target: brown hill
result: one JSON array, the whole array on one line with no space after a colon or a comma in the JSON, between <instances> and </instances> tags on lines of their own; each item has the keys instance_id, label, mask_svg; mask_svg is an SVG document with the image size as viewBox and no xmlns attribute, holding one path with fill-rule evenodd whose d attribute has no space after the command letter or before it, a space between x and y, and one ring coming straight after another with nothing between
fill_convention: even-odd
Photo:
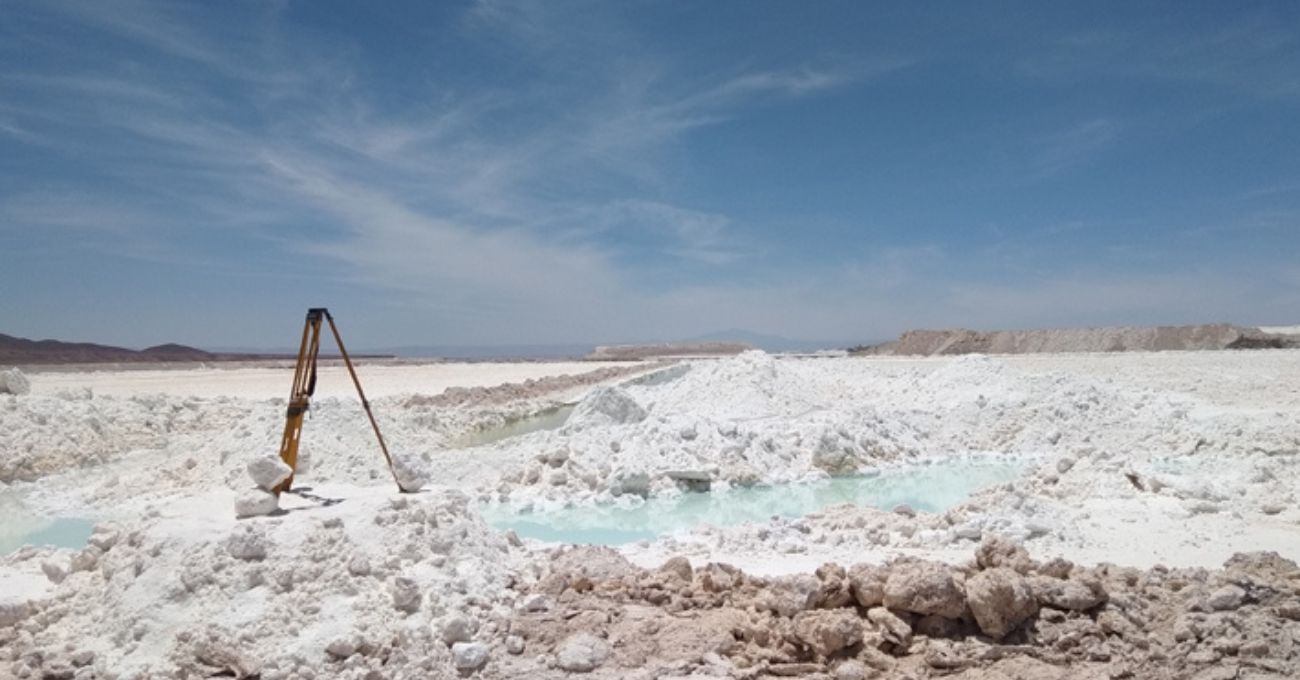
<instances>
[{"instance_id":1,"label":"brown hill","mask_svg":"<svg viewBox=\"0 0 1300 680\"><path fill-rule=\"evenodd\" d=\"M66 342L48 339L36 341L0 333L0 364L43 364L88 363L149 362L158 361L209 361L218 359L218 355L198 349L175 344L160 345L140 351L120 347L90 343Z\"/></svg>"},{"instance_id":2,"label":"brown hill","mask_svg":"<svg viewBox=\"0 0 1300 680\"><path fill-rule=\"evenodd\" d=\"M220 355L191 347L172 343L145 348L140 354L163 361L207 361L216 360Z\"/></svg>"},{"instance_id":3,"label":"brown hill","mask_svg":"<svg viewBox=\"0 0 1300 680\"><path fill-rule=\"evenodd\" d=\"M67 342L48 339L36 341L0 333L0 366L13 365L86 364L190 362L293 360L296 355L267 353L217 353L174 343L161 344L140 350L90 343ZM353 359L382 359L392 358L390 354L351 354ZM322 352L319 358L327 360L337 358L336 354Z\"/></svg>"},{"instance_id":4,"label":"brown hill","mask_svg":"<svg viewBox=\"0 0 1300 680\"><path fill-rule=\"evenodd\" d=\"M218 360L222 356L196 348L175 344L160 345L140 351L120 347L90 343L66 342L48 339L36 341L0 333L0 364L43 364L88 363L149 362L162 361L207 361Z\"/></svg>"}]
</instances>

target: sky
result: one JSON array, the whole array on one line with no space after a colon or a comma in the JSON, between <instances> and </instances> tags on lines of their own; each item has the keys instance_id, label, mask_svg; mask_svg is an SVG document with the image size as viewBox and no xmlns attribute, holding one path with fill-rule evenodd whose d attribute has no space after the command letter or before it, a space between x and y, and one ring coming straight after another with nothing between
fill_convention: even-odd
<instances>
[{"instance_id":1,"label":"sky","mask_svg":"<svg viewBox=\"0 0 1300 680\"><path fill-rule=\"evenodd\" d=\"M726 329L847 342L883 339L913 327L1013 328L1214 322L1300 323L1300 6L1293 2L616 2L261 2L7 0L0 4L0 333L139 346L173 341L207 347L295 345L307 306L329 306L350 346L589 343L685 338Z\"/></svg>"}]
</instances>

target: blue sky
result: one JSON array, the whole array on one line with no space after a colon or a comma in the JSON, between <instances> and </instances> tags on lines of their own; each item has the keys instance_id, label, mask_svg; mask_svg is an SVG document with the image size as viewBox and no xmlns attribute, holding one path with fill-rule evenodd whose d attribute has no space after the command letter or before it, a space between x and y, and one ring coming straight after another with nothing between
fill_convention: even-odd
<instances>
[{"instance_id":1,"label":"blue sky","mask_svg":"<svg viewBox=\"0 0 1300 680\"><path fill-rule=\"evenodd\" d=\"M208 346L292 344L306 306L330 305L353 346L591 342L680 338L734 327L805 339L875 340L914 326L991 328L1217 321L1282 325L1300 320L1300 4L1273 3L468 2L91 2L10 0L0 13L0 333L142 345L170 340Z\"/></svg>"}]
</instances>

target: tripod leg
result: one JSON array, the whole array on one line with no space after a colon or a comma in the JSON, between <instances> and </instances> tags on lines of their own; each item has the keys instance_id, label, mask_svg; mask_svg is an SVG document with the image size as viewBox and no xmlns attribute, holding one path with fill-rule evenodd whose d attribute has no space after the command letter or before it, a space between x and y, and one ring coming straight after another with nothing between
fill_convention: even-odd
<instances>
[{"instance_id":1,"label":"tripod leg","mask_svg":"<svg viewBox=\"0 0 1300 680\"><path fill-rule=\"evenodd\" d=\"M400 491L404 492L415 491L403 488L393 464L392 459L367 399L358 378L353 365L342 341L332 316L327 311L325 315L337 345L357 391L362 404L374 431L389 469Z\"/></svg>"},{"instance_id":2,"label":"tripod leg","mask_svg":"<svg viewBox=\"0 0 1300 680\"><path fill-rule=\"evenodd\" d=\"M320 315L309 312L304 329L296 366L294 381L290 396L280 450L280 458L291 470L291 475L274 488L272 492L277 495L291 488L296 464L304 415L308 408L316 377L316 368L319 349L321 322Z\"/></svg>"}]
</instances>

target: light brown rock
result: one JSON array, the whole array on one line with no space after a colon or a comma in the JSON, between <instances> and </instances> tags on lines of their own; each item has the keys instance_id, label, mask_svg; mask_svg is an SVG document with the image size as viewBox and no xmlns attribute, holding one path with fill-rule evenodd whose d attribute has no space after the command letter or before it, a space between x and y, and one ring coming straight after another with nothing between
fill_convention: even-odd
<instances>
[{"instance_id":1,"label":"light brown rock","mask_svg":"<svg viewBox=\"0 0 1300 680\"><path fill-rule=\"evenodd\" d=\"M1000 567L983 571L967 579L965 586L967 602L982 632L995 639L1000 639L1038 611L1038 605L1027 580L1013 569Z\"/></svg>"},{"instance_id":2,"label":"light brown rock","mask_svg":"<svg viewBox=\"0 0 1300 680\"><path fill-rule=\"evenodd\" d=\"M950 618L959 618L965 609L965 597L948 567L935 563L917 561L891 565L889 575L884 584L882 602L887 608L923 615L934 614Z\"/></svg>"},{"instance_id":3,"label":"light brown rock","mask_svg":"<svg viewBox=\"0 0 1300 680\"><path fill-rule=\"evenodd\" d=\"M852 594L859 605L866 608L879 606L884 601L884 589L887 573L880 567L868 564L855 564L849 570L847 576Z\"/></svg>"},{"instance_id":4,"label":"light brown rock","mask_svg":"<svg viewBox=\"0 0 1300 680\"><path fill-rule=\"evenodd\" d=\"M1044 576L1032 576L1029 581L1034 597L1040 605L1059 609L1075 611L1087 611L1105 602L1106 598L1104 592L1079 581L1058 579Z\"/></svg>"},{"instance_id":5,"label":"light brown rock","mask_svg":"<svg viewBox=\"0 0 1300 680\"><path fill-rule=\"evenodd\" d=\"M679 556L674 556L668 560L661 566L659 570L665 573L672 574L684 581L691 581L693 574L693 570L689 560L685 557Z\"/></svg>"},{"instance_id":6,"label":"light brown rock","mask_svg":"<svg viewBox=\"0 0 1300 680\"><path fill-rule=\"evenodd\" d=\"M986 537L976 551L976 563L982 570L997 567L1006 567L1011 568L1022 574L1028 572L1033 565L1028 553L1023 547L999 536Z\"/></svg>"},{"instance_id":7,"label":"light brown rock","mask_svg":"<svg viewBox=\"0 0 1300 680\"><path fill-rule=\"evenodd\" d=\"M821 608L836 608L848 606L854 599L851 589L851 583L843 567L834 563L827 563L818 568L815 573L820 583L815 599L814 606Z\"/></svg>"},{"instance_id":8,"label":"light brown rock","mask_svg":"<svg viewBox=\"0 0 1300 680\"><path fill-rule=\"evenodd\" d=\"M870 622L880 629L882 637L887 641L903 649L908 648L911 644L913 632L911 626L895 613L884 607L876 607L868 610L867 617Z\"/></svg>"},{"instance_id":9,"label":"light brown rock","mask_svg":"<svg viewBox=\"0 0 1300 680\"><path fill-rule=\"evenodd\" d=\"M835 609L831 610L815 610L801 612L794 617L794 632L797 638L821 658L825 658L839 651L862 641L863 630L861 621L855 612L849 609Z\"/></svg>"}]
</instances>

